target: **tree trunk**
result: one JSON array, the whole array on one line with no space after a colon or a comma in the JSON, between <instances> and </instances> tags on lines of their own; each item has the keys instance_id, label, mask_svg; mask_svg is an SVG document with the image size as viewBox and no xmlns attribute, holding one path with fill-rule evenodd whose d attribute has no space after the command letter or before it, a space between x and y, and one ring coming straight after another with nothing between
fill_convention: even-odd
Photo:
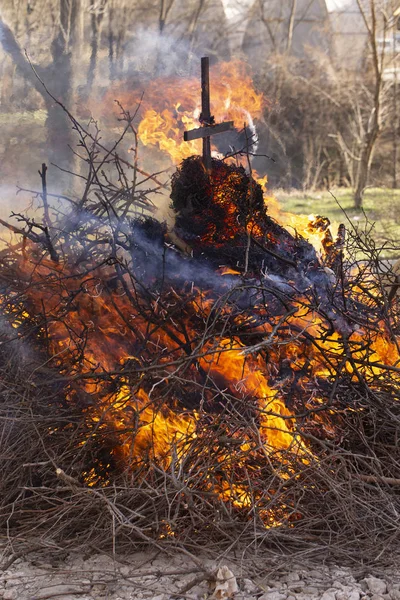
<instances>
[{"instance_id":1,"label":"tree trunk","mask_svg":"<svg viewBox=\"0 0 400 600\"><path fill-rule=\"evenodd\" d=\"M291 12L290 12L287 37L286 52L289 54L291 51L292 44L295 19L297 7L297 0L292 0Z\"/></svg>"},{"instance_id":2,"label":"tree trunk","mask_svg":"<svg viewBox=\"0 0 400 600\"><path fill-rule=\"evenodd\" d=\"M31 66L22 51L12 32L6 23L0 19L0 27L1 33L0 38L0 42L4 52L10 56L17 68L19 72L44 98L46 100L47 95L46 95L43 87L34 73ZM34 67L41 77L45 76L44 71L38 67Z\"/></svg>"},{"instance_id":3,"label":"tree trunk","mask_svg":"<svg viewBox=\"0 0 400 600\"><path fill-rule=\"evenodd\" d=\"M398 87L397 62L398 58L396 52L396 47L397 43L396 38L396 31L393 27L392 38L393 51L392 62L394 65L394 77L392 93L392 108L393 112L392 123L393 141L392 164L392 185L393 189L397 189L398 185L397 165L398 155L398 127L399 123L398 110L398 98L397 100Z\"/></svg>"},{"instance_id":4,"label":"tree trunk","mask_svg":"<svg viewBox=\"0 0 400 600\"><path fill-rule=\"evenodd\" d=\"M101 27L107 0L102 0L96 7L95 0L90 0L91 16L91 39L90 46L91 50L90 59L87 77L87 82L85 92L85 99L87 99L91 93L96 74L98 55L101 33Z\"/></svg>"},{"instance_id":5,"label":"tree trunk","mask_svg":"<svg viewBox=\"0 0 400 600\"><path fill-rule=\"evenodd\" d=\"M359 210L362 206L363 196L366 187L368 183L375 144L379 131L377 123L373 131L367 139L361 153L356 185L354 193L354 207Z\"/></svg>"},{"instance_id":6,"label":"tree trunk","mask_svg":"<svg viewBox=\"0 0 400 600\"><path fill-rule=\"evenodd\" d=\"M77 0L60 0L60 23L58 32L51 45L52 64L49 69L48 80L49 87L53 95L65 105L68 109L72 110L73 88L73 71L72 50L75 40L77 21ZM47 122L49 151L52 155L50 160L62 169L70 170L73 159L69 146L72 145L72 127L68 117L52 100L48 98L47 107L48 115Z\"/></svg>"},{"instance_id":7,"label":"tree trunk","mask_svg":"<svg viewBox=\"0 0 400 600\"><path fill-rule=\"evenodd\" d=\"M72 162L72 154L68 147L72 142L72 127L67 115L61 109L48 95L23 53L10 28L0 19L1 32L0 41L4 51L11 57L19 72L42 96L46 104L47 116L46 122L48 146L48 156L45 162L53 162L65 170L69 170ZM53 95L64 104L67 108L71 108L71 103L73 95L72 66L71 46L73 42L77 20L77 0L60 0L60 23L58 32L51 45L52 62L46 69L35 65L34 67L39 76L49 88ZM64 178L60 175L58 179L58 183Z\"/></svg>"},{"instance_id":8,"label":"tree trunk","mask_svg":"<svg viewBox=\"0 0 400 600\"><path fill-rule=\"evenodd\" d=\"M378 30L377 19L376 12L377 8L375 0L370 0L369 6L370 14L369 18L361 0L357 0L358 7L365 24L367 31L372 54L372 63L374 75L374 101L372 111L370 117L370 123L366 132L361 153L356 186L354 194L354 200L355 208L361 208L362 204L364 190L368 183L372 159L376 141L380 133L380 128L382 105L382 90L383 80L382 76L384 65L383 61L384 57L384 53L379 49L378 36L383 36L384 43L386 32L384 27L383 31Z\"/></svg>"}]
</instances>

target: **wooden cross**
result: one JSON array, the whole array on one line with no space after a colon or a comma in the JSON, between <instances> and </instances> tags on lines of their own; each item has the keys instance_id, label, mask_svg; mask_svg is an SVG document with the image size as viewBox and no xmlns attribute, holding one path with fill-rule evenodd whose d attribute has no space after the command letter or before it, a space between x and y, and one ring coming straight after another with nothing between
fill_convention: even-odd
<instances>
[{"instance_id":1,"label":"wooden cross","mask_svg":"<svg viewBox=\"0 0 400 600\"><path fill-rule=\"evenodd\" d=\"M210 105L209 65L209 57L201 57L201 85L202 111L199 120L202 126L199 128L184 132L184 140L189 141L201 138L203 141L203 163L207 172L211 172L211 136L233 129L234 125L234 121L224 122L216 125L214 118L211 114Z\"/></svg>"}]
</instances>

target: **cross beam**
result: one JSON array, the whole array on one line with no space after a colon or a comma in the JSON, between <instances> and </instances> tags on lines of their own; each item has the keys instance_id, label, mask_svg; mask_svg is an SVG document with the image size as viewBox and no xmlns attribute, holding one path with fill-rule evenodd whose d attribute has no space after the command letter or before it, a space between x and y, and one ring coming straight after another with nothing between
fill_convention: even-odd
<instances>
[{"instance_id":1,"label":"cross beam","mask_svg":"<svg viewBox=\"0 0 400 600\"><path fill-rule=\"evenodd\" d=\"M228 131L234 128L233 121L226 122L219 124L215 124L214 118L211 114L210 103L209 66L209 57L201 57L201 86L202 110L199 121L203 125L199 128L184 132L184 141L190 141L196 139L203 139L203 164L207 172L211 172L211 136Z\"/></svg>"},{"instance_id":2,"label":"cross beam","mask_svg":"<svg viewBox=\"0 0 400 600\"><path fill-rule=\"evenodd\" d=\"M234 124L233 120L216 125L210 126L203 126L199 128L184 132L184 140L189 141L201 138L204 139L213 135L225 132L232 129Z\"/></svg>"}]
</instances>

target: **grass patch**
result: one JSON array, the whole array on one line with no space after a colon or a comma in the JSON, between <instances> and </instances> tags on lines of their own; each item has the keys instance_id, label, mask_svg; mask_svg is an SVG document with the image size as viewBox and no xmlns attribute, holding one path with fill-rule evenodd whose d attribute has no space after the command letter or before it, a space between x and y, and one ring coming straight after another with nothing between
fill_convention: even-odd
<instances>
[{"instance_id":1,"label":"grass patch","mask_svg":"<svg viewBox=\"0 0 400 600\"><path fill-rule=\"evenodd\" d=\"M384 257L400 257L400 190L396 190L384 188L370 188L365 191L363 209L359 210L355 209L351 189L335 189L330 191L310 192L289 192L282 190L275 190L274 194L280 202L283 210L297 214L319 214L328 217L334 225L344 222L348 228L350 223L361 231L372 226L372 235L377 245L384 247Z\"/></svg>"}]
</instances>

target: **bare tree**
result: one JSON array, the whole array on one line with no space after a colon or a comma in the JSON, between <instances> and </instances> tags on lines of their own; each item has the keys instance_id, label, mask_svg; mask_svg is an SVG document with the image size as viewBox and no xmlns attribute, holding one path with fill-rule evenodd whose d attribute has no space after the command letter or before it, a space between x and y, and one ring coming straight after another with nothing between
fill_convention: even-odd
<instances>
[{"instance_id":1,"label":"bare tree","mask_svg":"<svg viewBox=\"0 0 400 600\"><path fill-rule=\"evenodd\" d=\"M159 33L162 34L168 19L169 14L176 0L159 0L159 17L158 19Z\"/></svg>"},{"instance_id":2,"label":"bare tree","mask_svg":"<svg viewBox=\"0 0 400 600\"><path fill-rule=\"evenodd\" d=\"M107 0L101 0L96 4L94 0L90 0L91 33L91 44L90 42L91 49L90 60L87 78L87 93L90 93L95 78L98 56L98 51L100 42L101 30L107 2Z\"/></svg>"},{"instance_id":3,"label":"bare tree","mask_svg":"<svg viewBox=\"0 0 400 600\"><path fill-rule=\"evenodd\" d=\"M374 156L389 142L393 144L394 149L391 161L384 157L384 165L376 163L380 183L396 180L396 143L397 127L396 68L397 52L393 13L394 6L390 0L359 0L359 18L363 24L368 52L359 55L363 58L356 71L342 62L337 64L334 53L325 56L318 48L308 49L308 61L297 60L294 56L279 54L271 57L265 71L264 84L268 97L276 99L278 111L273 107L266 116L269 137L273 135L273 144L278 154L280 165L287 165L286 182L308 188L347 182L354 190L355 207L360 208L364 191L371 177ZM280 185L285 182L280 175ZM265 148L268 153L272 148Z\"/></svg>"},{"instance_id":4,"label":"bare tree","mask_svg":"<svg viewBox=\"0 0 400 600\"><path fill-rule=\"evenodd\" d=\"M55 34L50 45L50 60L49 65L31 64L17 40L13 32L6 22L0 18L0 26L2 34L0 36L0 44L4 52L10 57L17 68L18 72L43 98L47 113L47 118L46 122L48 147L54 162L64 169L68 169L70 165L71 155L69 150L71 126L65 115L54 103L46 93L37 76L48 82L55 96L63 101L67 106L71 106L74 91L72 49L76 43L78 8L78 0L59 0L58 9L54 14L55 23Z\"/></svg>"},{"instance_id":5,"label":"bare tree","mask_svg":"<svg viewBox=\"0 0 400 600\"><path fill-rule=\"evenodd\" d=\"M295 23L295 19L297 6L297 0L292 0L289 18L287 39L286 50L289 53L291 49L292 44L294 27Z\"/></svg>"},{"instance_id":6,"label":"bare tree","mask_svg":"<svg viewBox=\"0 0 400 600\"><path fill-rule=\"evenodd\" d=\"M384 88L383 74L385 54L385 42L387 31L387 23L386 16L382 13L382 30L378 24L378 8L376 0L369 0L369 12L360 0L356 0L368 33L368 38L371 55L372 69L372 103L363 128L363 133L359 158L359 165L354 193L354 201L356 209L362 206L363 194L368 182L375 145L381 131L382 117L382 104ZM380 51L378 45L378 36L382 31L383 37L382 51Z\"/></svg>"},{"instance_id":7,"label":"bare tree","mask_svg":"<svg viewBox=\"0 0 400 600\"><path fill-rule=\"evenodd\" d=\"M385 129L388 116L391 112L392 133L397 120L396 73L393 79L388 73L392 70L396 71L396 50L393 15L394 5L393 0L357 0L357 6L365 27L368 50L365 56L363 67L357 75L342 69L337 71L336 86L330 90L332 100L342 105L344 118L337 125L337 131L329 133L337 142L347 168L348 176L354 191L354 206L358 209L362 207L364 192L370 180L372 165L378 141ZM396 167L393 166L393 177L396 181ZM396 162L396 151L393 158Z\"/></svg>"}]
</instances>

